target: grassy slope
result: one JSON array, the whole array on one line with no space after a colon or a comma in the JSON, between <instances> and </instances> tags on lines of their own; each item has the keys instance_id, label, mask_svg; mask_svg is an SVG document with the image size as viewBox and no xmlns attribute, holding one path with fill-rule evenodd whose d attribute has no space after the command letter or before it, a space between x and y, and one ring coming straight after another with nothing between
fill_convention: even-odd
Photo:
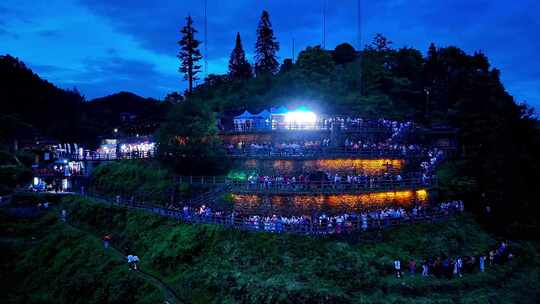
<instances>
[{"instance_id":1,"label":"grassy slope","mask_svg":"<svg viewBox=\"0 0 540 304\"><path fill-rule=\"evenodd\" d=\"M171 172L163 167L153 162L134 160L123 160L100 165L92 172L92 179L91 188L101 193L120 194L127 198L133 196L136 201L150 201L154 203L166 204L170 201L172 193L176 191L177 199L190 195L190 187L186 184L176 185Z\"/></svg>"},{"instance_id":2,"label":"grassy slope","mask_svg":"<svg viewBox=\"0 0 540 304\"><path fill-rule=\"evenodd\" d=\"M49 213L38 219L26 220L9 218L0 214L0 264L2 276L0 290L4 303L157 303L163 301L163 295L159 290L128 270L125 261L119 256L111 253L105 254L99 239L59 222L54 214Z\"/></svg>"},{"instance_id":3,"label":"grassy slope","mask_svg":"<svg viewBox=\"0 0 540 304\"><path fill-rule=\"evenodd\" d=\"M446 223L402 227L387 231L382 236L383 241L352 245L343 241L328 239L318 239L261 233L257 234L227 230L217 226L194 226L178 224L171 220L147 214L94 204L88 200L73 197L65 200L70 206L71 219L76 223L98 234L113 233L116 245L132 248L141 258L144 269L152 272L167 281L186 302L199 303L219 302L270 303L496 303L535 303L539 296L539 258L537 248L526 244L512 264L491 269L486 273L469 274L460 279L423 279L413 276L398 281L392 275L391 263L394 257L420 259L426 256L479 254L496 245L497 241L485 233L468 215Z\"/></svg>"}]
</instances>

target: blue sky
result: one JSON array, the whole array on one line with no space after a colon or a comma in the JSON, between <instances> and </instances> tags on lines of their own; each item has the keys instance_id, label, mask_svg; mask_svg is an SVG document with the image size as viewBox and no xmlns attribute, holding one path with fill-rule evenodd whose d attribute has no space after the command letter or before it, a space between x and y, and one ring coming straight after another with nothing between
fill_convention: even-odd
<instances>
[{"instance_id":1,"label":"blue sky","mask_svg":"<svg viewBox=\"0 0 540 304\"><path fill-rule=\"evenodd\" d=\"M18 57L41 76L61 87L68 88L76 87L89 99L125 90L149 97L162 98L167 92L183 90L186 85L177 71L179 63L177 59L179 31L187 14L192 14L199 31L199 39L203 38L203 1L165 0L161 1L69 0L2 0L0 4L0 54L8 53ZM540 60L537 53L540 49L540 19L536 17L540 9L540 1L455 0L449 1L417 0L383 0L379 1L362 1L362 44L368 43L375 33L382 33L394 42L395 47L410 46L426 51L430 41L439 46L455 45L469 52L480 50L486 53L493 66L502 70L502 79L507 89L519 102L526 101L540 111ZM342 42L357 43L356 0L208 0L208 53L209 73L226 73L228 57L232 49L236 32L240 32L247 53L252 61L256 26L262 9L269 11L276 35L281 44L280 59L290 57L294 38L296 53L307 46L322 43L322 4L327 1L327 18L326 48L331 48Z\"/></svg>"}]
</instances>

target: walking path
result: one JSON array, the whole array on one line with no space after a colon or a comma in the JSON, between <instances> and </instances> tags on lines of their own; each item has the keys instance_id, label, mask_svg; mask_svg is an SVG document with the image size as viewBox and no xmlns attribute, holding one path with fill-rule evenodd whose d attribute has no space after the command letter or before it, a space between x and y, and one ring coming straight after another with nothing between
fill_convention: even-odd
<instances>
[{"instance_id":1,"label":"walking path","mask_svg":"<svg viewBox=\"0 0 540 304\"><path fill-rule=\"evenodd\" d=\"M136 270L134 270L139 276L150 282L150 283L164 292L166 303L174 304L179 304L183 303L176 294L172 287L171 287L159 278L139 268ZM108 251L109 249L118 256L122 258L122 260L126 260L127 253L122 252L122 250L110 243ZM95 238L101 239L97 235L80 227L76 226L69 222L65 222L68 226L76 230L89 235Z\"/></svg>"}]
</instances>

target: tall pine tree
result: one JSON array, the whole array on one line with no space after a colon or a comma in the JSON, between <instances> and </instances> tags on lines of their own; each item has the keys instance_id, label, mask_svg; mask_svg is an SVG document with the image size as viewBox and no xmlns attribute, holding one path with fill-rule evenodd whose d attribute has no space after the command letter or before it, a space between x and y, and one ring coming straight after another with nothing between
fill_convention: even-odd
<instances>
[{"instance_id":1,"label":"tall pine tree","mask_svg":"<svg viewBox=\"0 0 540 304\"><path fill-rule=\"evenodd\" d=\"M279 44L274 35L268 12L263 10L257 30L257 39L255 47L255 71L257 75L269 73L273 74L277 72L279 67L276 54L279 50Z\"/></svg>"},{"instance_id":2,"label":"tall pine tree","mask_svg":"<svg viewBox=\"0 0 540 304\"><path fill-rule=\"evenodd\" d=\"M232 79L239 80L247 79L251 78L252 74L252 69L250 63L246 60L244 49L243 51L240 35L241 34L237 33L235 47L232 52L230 57L229 64L229 75Z\"/></svg>"},{"instance_id":3,"label":"tall pine tree","mask_svg":"<svg viewBox=\"0 0 540 304\"><path fill-rule=\"evenodd\" d=\"M188 80L189 84L188 88L188 92L192 94L193 88L193 82L199 79L197 76L201 69L201 65L196 64L202 57L202 56L198 48L201 42L195 39L195 34L197 31L193 26L193 20L191 16L186 17L186 24L181 31L182 37L178 44L180 45L181 49L177 57L181 60L181 65L178 71L184 74L184 80Z\"/></svg>"}]
</instances>

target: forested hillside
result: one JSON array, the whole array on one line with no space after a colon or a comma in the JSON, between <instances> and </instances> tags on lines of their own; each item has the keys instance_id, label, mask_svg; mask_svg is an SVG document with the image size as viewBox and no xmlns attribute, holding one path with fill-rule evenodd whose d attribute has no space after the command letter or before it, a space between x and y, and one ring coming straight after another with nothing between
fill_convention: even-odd
<instances>
[{"instance_id":1,"label":"forested hillside","mask_svg":"<svg viewBox=\"0 0 540 304\"><path fill-rule=\"evenodd\" d=\"M425 51L405 47L393 49L391 41L378 34L369 45L359 51L347 44L340 45L333 51L324 50L317 46L303 49L295 62L287 60L275 74L270 73L234 75L232 69L228 75L212 75L169 114L167 121L159 132L162 151L176 151L180 148L184 149L175 160L183 166L189 166L194 157L220 155L212 151L202 152L200 148L195 149L192 158L186 158L185 147L172 140L174 136L190 131L183 122L190 107L198 106L201 113L189 117L190 124L197 124L203 132L196 137L205 140L213 136L211 115L204 112L215 111L228 119L246 109L254 112L277 105L309 105L321 112L373 118L396 118L416 121L428 128L441 125L456 129L459 145L456 155L440 172L442 190L453 189L453 193L477 202L469 207L481 214L488 205L492 210L499 229L525 236L533 236L537 226L537 214L529 212L540 194L536 181L540 180L540 136L536 118L531 108L514 100L501 83L499 70L491 66L486 55L480 52L469 54L454 46L437 47L433 44ZM238 52L233 52L230 65L235 57Z\"/></svg>"},{"instance_id":2,"label":"forested hillside","mask_svg":"<svg viewBox=\"0 0 540 304\"><path fill-rule=\"evenodd\" d=\"M153 133L163 118L170 104L153 99L146 99L131 93L124 92L88 101L76 89L70 90L61 89L42 79L28 68L22 61L9 55L0 56L0 119L2 123L0 126L1 142L5 143L15 138L20 140L31 139L36 136L45 137L64 142L79 142L91 144L95 144L98 136L111 133L113 128L118 128L128 133ZM122 119L122 113L130 122L129 126Z\"/></svg>"}]
</instances>

